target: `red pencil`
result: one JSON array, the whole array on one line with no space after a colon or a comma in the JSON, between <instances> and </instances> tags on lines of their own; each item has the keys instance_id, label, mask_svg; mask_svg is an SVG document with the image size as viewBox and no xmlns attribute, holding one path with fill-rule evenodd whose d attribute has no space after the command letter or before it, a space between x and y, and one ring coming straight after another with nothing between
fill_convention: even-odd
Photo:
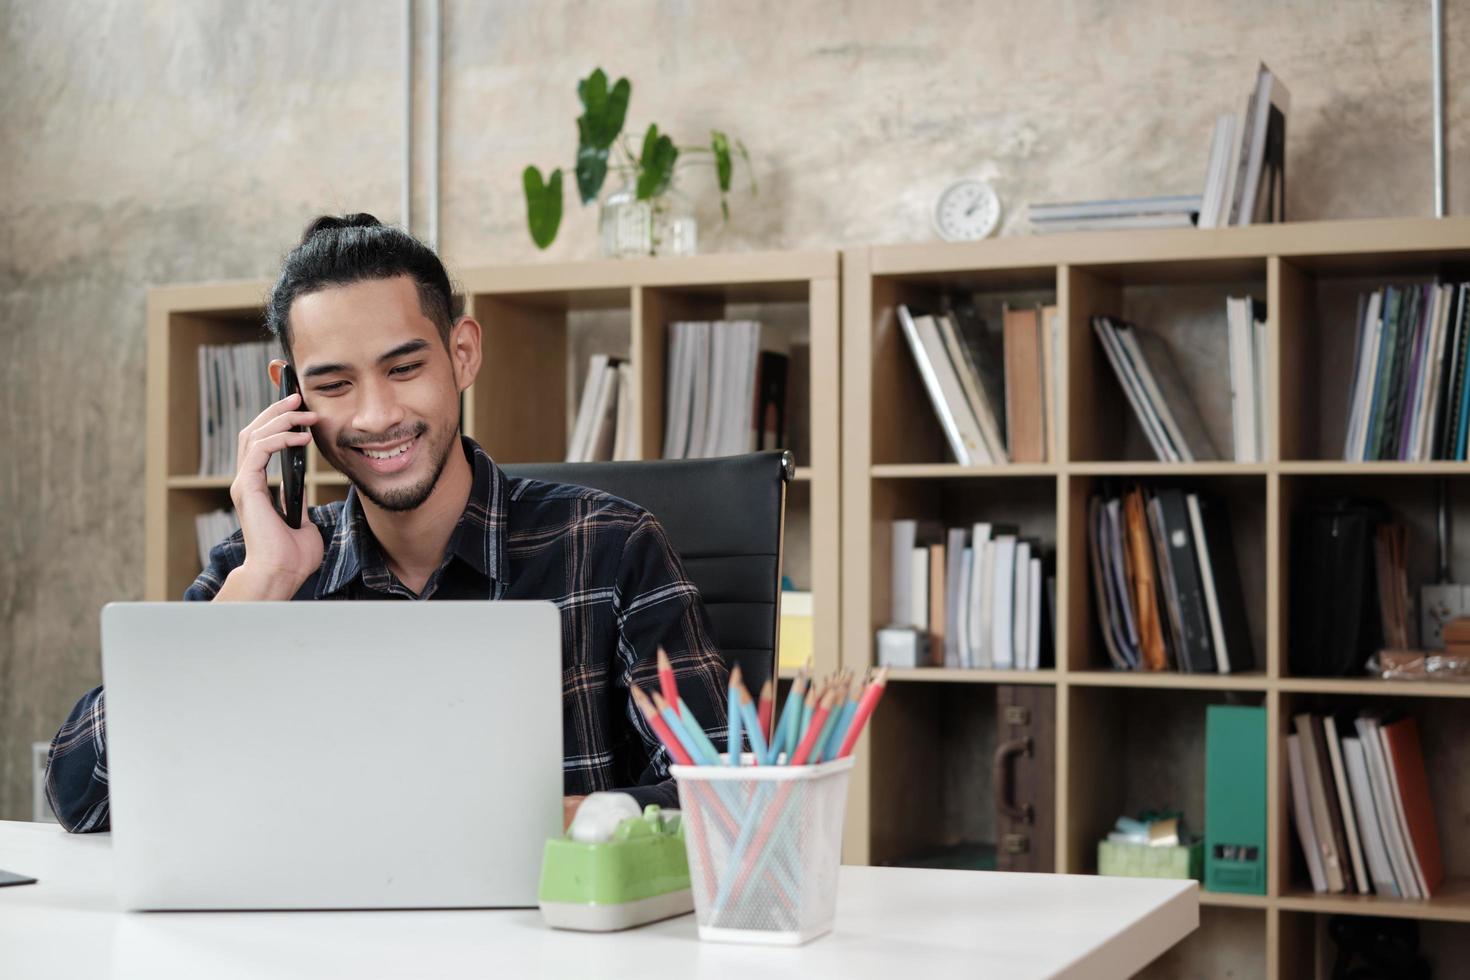
<instances>
[{"instance_id":1,"label":"red pencil","mask_svg":"<svg viewBox=\"0 0 1470 980\"><path fill-rule=\"evenodd\" d=\"M797 748L795 755L790 764L798 766L805 764L813 749L821 730L832 707L835 691L829 686L815 710L805 736Z\"/></svg>"},{"instance_id":2,"label":"red pencil","mask_svg":"<svg viewBox=\"0 0 1470 980\"><path fill-rule=\"evenodd\" d=\"M692 760L659 714L657 709L647 694L636 685L632 685L631 690L635 703L676 763L683 765L693 765Z\"/></svg>"},{"instance_id":3,"label":"red pencil","mask_svg":"<svg viewBox=\"0 0 1470 980\"><path fill-rule=\"evenodd\" d=\"M759 723L762 735L769 740L773 737L771 726L774 710L773 686L769 677L762 686L758 704L758 713Z\"/></svg>"},{"instance_id":4,"label":"red pencil","mask_svg":"<svg viewBox=\"0 0 1470 980\"><path fill-rule=\"evenodd\" d=\"M657 651L657 666L659 683L662 695L677 715L679 711L679 699L673 669L670 661L664 649L660 646Z\"/></svg>"},{"instance_id":5,"label":"red pencil","mask_svg":"<svg viewBox=\"0 0 1470 980\"><path fill-rule=\"evenodd\" d=\"M836 757L841 758L849 755L862 732L877 703L884 693L888 671L888 667L882 667L863 693Z\"/></svg>"}]
</instances>

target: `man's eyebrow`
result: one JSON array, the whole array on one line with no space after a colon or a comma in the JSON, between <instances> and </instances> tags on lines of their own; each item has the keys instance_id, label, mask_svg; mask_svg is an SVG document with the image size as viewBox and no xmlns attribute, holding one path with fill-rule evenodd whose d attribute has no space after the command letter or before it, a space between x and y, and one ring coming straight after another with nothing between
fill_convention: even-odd
<instances>
[{"instance_id":1,"label":"man's eyebrow","mask_svg":"<svg viewBox=\"0 0 1470 980\"><path fill-rule=\"evenodd\" d=\"M403 343L380 355L377 359L377 364L381 365L396 358L420 351L430 346L427 340L420 338Z\"/></svg>"},{"instance_id":2,"label":"man's eyebrow","mask_svg":"<svg viewBox=\"0 0 1470 980\"><path fill-rule=\"evenodd\" d=\"M420 351L430 346L428 341L420 338L405 342L380 355L375 361L379 365L403 356ZM300 374L303 380L329 374L346 372L351 369L348 365L340 363L329 363L309 366Z\"/></svg>"}]
</instances>

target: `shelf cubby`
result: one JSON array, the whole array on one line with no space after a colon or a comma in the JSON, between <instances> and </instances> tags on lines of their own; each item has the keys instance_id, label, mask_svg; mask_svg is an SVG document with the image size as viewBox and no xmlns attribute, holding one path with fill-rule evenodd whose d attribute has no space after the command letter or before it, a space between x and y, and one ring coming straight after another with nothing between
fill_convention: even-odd
<instances>
[{"instance_id":1,"label":"shelf cubby","mask_svg":"<svg viewBox=\"0 0 1470 980\"><path fill-rule=\"evenodd\" d=\"M1264 690L1182 690L1069 686L1066 749L1068 766L1064 775L1067 805L1063 872L1096 873L1098 842L1106 838L1120 815L1136 816L1144 811L1177 810L1183 813L1189 831L1200 834L1204 828L1206 706L1213 704L1264 705Z\"/></svg>"},{"instance_id":2,"label":"shelf cubby","mask_svg":"<svg viewBox=\"0 0 1470 980\"><path fill-rule=\"evenodd\" d=\"M1266 259L1233 259L1127 262L1070 266L1065 273L1070 446L1067 458L1075 462L1124 460L1157 462L1155 455L1092 327L1092 317L1107 314L1130 322L1171 355L1214 448L1215 462L1230 463L1234 461L1228 336L1225 307L1226 297L1248 295L1263 301L1266 297Z\"/></svg>"},{"instance_id":3,"label":"shelf cubby","mask_svg":"<svg viewBox=\"0 0 1470 980\"><path fill-rule=\"evenodd\" d=\"M1295 676L1291 667L1290 632L1293 538L1300 509L1312 502L1346 497L1379 501L1386 505L1392 520L1409 527L1407 574L1411 603L1412 638L1419 636L1419 588L1437 580L1436 554L1438 483L1445 480L1447 509L1452 528L1470 528L1470 464L1459 463L1453 473L1432 476L1384 469L1384 464L1338 464L1331 469L1299 474L1285 474L1280 477L1281 548L1279 566L1286 615L1281 618L1281 676ZM1451 582L1470 582L1470 536L1451 534L1449 561ZM1470 696L1470 684L1439 683L1439 687L1460 687ZM1362 675L1337 680L1362 681Z\"/></svg>"},{"instance_id":4,"label":"shelf cubby","mask_svg":"<svg viewBox=\"0 0 1470 980\"><path fill-rule=\"evenodd\" d=\"M1432 898L1416 902L1377 894L1314 894L1296 833L1283 807L1278 814L1284 849L1275 855L1284 907L1308 910L1337 911L1470 922L1470 841L1462 831L1470 822L1470 789L1462 775L1470 769L1470 713L1456 700L1385 696L1366 701L1354 696L1295 692L1282 694L1273 747L1281 780L1279 792L1290 793L1289 772L1286 756L1286 735L1295 734L1293 717L1300 712L1326 713L1364 708L1413 717L1419 733L1446 881Z\"/></svg>"},{"instance_id":5,"label":"shelf cubby","mask_svg":"<svg viewBox=\"0 0 1470 980\"><path fill-rule=\"evenodd\" d=\"M1144 470L1149 475L1135 479L1120 475L1126 470L1119 468L1115 476L1097 477L1088 470L1070 476L1067 499L1068 527L1076 531L1067 539L1070 595L1078 614L1069 619L1068 668L1073 671L1100 672L1113 669L1101 631L1087 535L1089 501L1094 494L1122 493L1135 484L1147 488L1172 487L1188 493L1210 494L1224 503L1230 520L1239 575L1252 641L1254 667L1243 675L1263 677L1267 666L1268 609L1267 598L1267 483L1264 475L1226 471L1219 475L1153 476L1158 470ZM1142 678L1164 673L1159 683L1180 686L1220 683L1228 686L1236 675L1182 674L1177 669L1166 672L1131 672Z\"/></svg>"},{"instance_id":6,"label":"shelf cubby","mask_svg":"<svg viewBox=\"0 0 1470 980\"><path fill-rule=\"evenodd\" d=\"M1386 285L1470 281L1470 242L1454 247L1405 248L1386 243L1385 251L1368 254L1309 253L1277 259L1278 294L1282 308L1280 319L1281 407L1281 460L1342 461L1347 428L1349 397L1353 381L1359 297Z\"/></svg>"}]
</instances>

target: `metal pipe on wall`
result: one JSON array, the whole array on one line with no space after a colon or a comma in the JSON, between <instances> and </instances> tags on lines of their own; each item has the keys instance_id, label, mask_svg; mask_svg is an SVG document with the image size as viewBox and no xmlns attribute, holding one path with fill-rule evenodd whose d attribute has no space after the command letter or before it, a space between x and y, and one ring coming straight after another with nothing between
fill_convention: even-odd
<instances>
[{"instance_id":1,"label":"metal pipe on wall","mask_svg":"<svg viewBox=\"0 0 1470 980\"><path fill-rule=\"evenodd\" d=\"M1434 212L1435 217L1444 217L1446 213L1446 200L1447 192L1445 158L1444 81L1443 50L1443 0L1431 0L1431 24L1433 107Z\"/></svg>"},{"instance_id":2,"label":"metal pipe on wall","mask_svg":"<svg viewBox=\"0 0 1470 980\"><path fill-rule=\"evenodd\" d=\"M403 124L402 129L402 180L400 210L402 227L405 231L412 232L411 210L413 114L413 0L403 0L402 61Z\"/></svg>"},{"instance_id":3,"label":"metal pipe on wall","mask_svg":"<svg viewBox=\"0 0 1470 980\"><path fill-rule=\"evenodd\" d=\"M428 33L429 55L429 124L427 181L428 188L427 241L431 248L438 250L440 206L439 181L440 141L440 87L442 71L442 37L441 0L430 0Z\"/></svg>"}]
</instances>

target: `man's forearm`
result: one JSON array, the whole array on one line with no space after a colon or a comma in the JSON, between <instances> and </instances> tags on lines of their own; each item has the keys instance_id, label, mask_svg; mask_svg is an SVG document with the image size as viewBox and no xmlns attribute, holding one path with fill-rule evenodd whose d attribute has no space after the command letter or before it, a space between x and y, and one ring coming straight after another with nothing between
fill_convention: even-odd
<instances>
[{"instance_id":1,"label":"man's forearm","mask_svg":"<svg viewBox=\"0 0 1470 980\"><path fill-rule=\"evenodd\" d=\"M292 599L301 583L293 583L288 576L268 571L256 571L247 562L230 571L220 589L211 601L284 601Z\"/></svg>"}]
</instances>

